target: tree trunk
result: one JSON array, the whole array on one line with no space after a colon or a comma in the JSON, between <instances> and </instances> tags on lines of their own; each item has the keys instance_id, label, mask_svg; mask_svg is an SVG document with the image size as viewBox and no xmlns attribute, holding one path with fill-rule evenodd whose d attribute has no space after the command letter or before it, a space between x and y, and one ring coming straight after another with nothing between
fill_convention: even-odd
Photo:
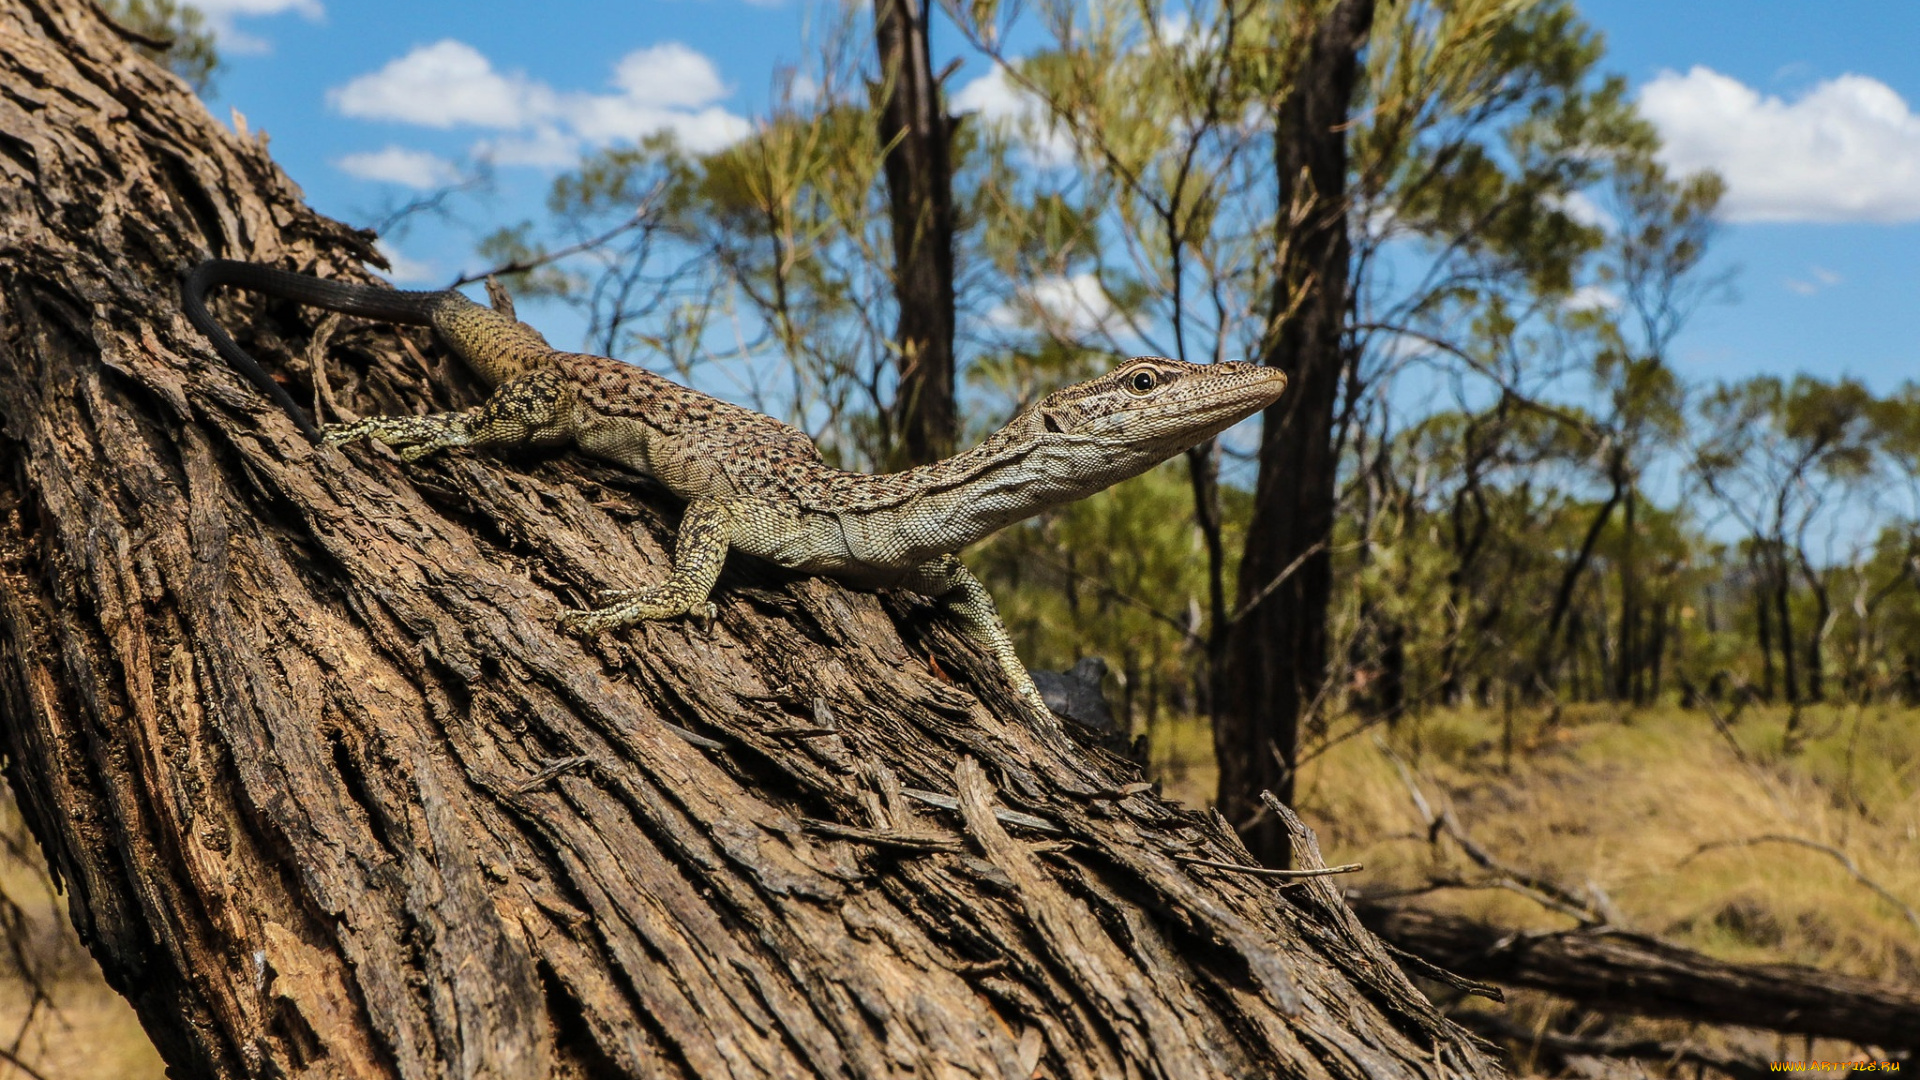
<instances>
[{"instance_id":1,"label":"tree trunk","mask_svg":"<svg viewBox=\"0 0 1920 1080\"><path fill-rule=\"evenodd\" d=\"M1185 456L1195 509L1194 518L1207 554L1208 606L1207 636L1204 643L1206 671L1219 672L1224 659L1231 614L1226 602L1223 512L1218 487L1219 447L1217 440L1210 439L1199 446L1190 449ZM1208 679L1201 708L1215 730L1219 730L1221 700L1218 688Z\"/></svg>"},{"instance_id":2,"label":"tree trunk","mask_svg":"<svg viewBox=\"0 0 1920 1080\"><path fill-rule=\"evenodd\" d=\"M1772 594L1760 552L1756 546L1751 562L1757 629L1758 643L1763 663L1762 670L1762 698L1770 704L1775 698L1775 669L1773 655L1770 611Z\"/></svg>"},{"instance_id":3,"label":"tree trunk","mask_svg":"<svg viewBox=\"0 0 1920 1080\"><path fill-rule=\"evenodd\" d=\"M1773 581L1773 598L1780 645L1785 698L1786 704L1795 705L1801 703L1796 651L1790 607L1791 593L1791 572L1786 562L1784 541L1769 541L1772 552L1769 565Z\"/></svg>"},{"instance_id":4,"label":"tree trunk","mask_svg":"<svg viewBox=\"0 0 1920 1080\"><path fill-rule=\"evenodd\" d=\"M1574 558L1563 571L1550 607L1545 631L1539 639L1534 664L1537 680L1541 689L1550 689L1552 684L1553 648L1563 622L1571 613L1576 588L1590 561L1604 528L1616 506L1620 504L1625 492L1625 471L1617 450L1610 456L1609 473L1611 487L1608 499L1595 515ZM1575 651L1574 636L1570 629L1567 640L1569 654ZM1573 696L1578 697L1579 693L1576 686ZM1606 670L1602 663L1602 679Z\"/></svg>"},{"instance_id":5,"label":"tree trunk","mask_svg":"<svg viewBox=\"0 0 1920 1080\"><path fill-rule=\"evenodd\" d=\"M1255 502L1238 579L1240 619L1232 625L1215 682L1220 718L1215 728L1220 808L1259 857L1281 865L1288 856L1287 833L1256 797L1264 789L1291 803L1301 720L1322 694L1326 676L1332 564L1328 547L1335 510L1337 461L1333 420L1351 355L1347 332L1351 244L1348 229L1347 123L1360 68L1359 55L1372 21L1375 0L1337 0L1311 34L1297 83L1283 105L1274 147L1283 233L1276 241L1286 255L1276 279L1274 305L1280 327L1261 361L1288 372L1289 390L1264 416ZM1284 572L1288 579L1250 609L1246 605Z\"/></svg>"},{"instance_id":6,"label":"tree trunk","mask_svg":"<svg viewBox=\"0 0 1920 1080\"><path fill-rule=\"evenodd\" d=\"M1640 610L1634 548L1637 510L1636 485L1632 472L1628 472L1623 502L1623 526L1619 576L1621 589L1618 646L1614 675L1613 698L1616 702L1640 704Z\"/></svg>"},{"instance_id":7,"label":"tree trunk","mask_svg":"<svg viewBox=\"0 0 1920 1080\"><path fill-rule=\"evenodd\" d=\"M955 313L951 142L954 120L945 112L931 62L926 0L875 0L875 34L887 95L882 109L880 138L889 147L884 163L890 197L898 320L895 336L899 381L893 413L897 466L922 464L950 456L956 448L958 424L955 402Z\"/></svg>"},{"instance_id":8,"label":"tree trunk","mask_svg":"<svg viewBox=\"0 0 1920 1080\"><path fill-rule=\"evenodd\" d=\"M1389 902L1360 901L1357 908L1365 922L1395 946L1457 975L1546 991L1592 1009L1839 1039L1887 1050L1920 1051L1920 994L1908 988L1795 965L1729 963L1643 935L1602 929L1523 933L1462 917Z\"/></svg>"},{"instance_id":9,"label":"tree trunk","mask_svg":"<svg viewBox=\"0 0 1920 1080\"><path fill-rule=\"evenodd\" d=\"M1293 889L1183 860L1249 861L1230 831L1141 790L1132 766L1027 722L988 662L922 600L868 595L746 564L729 567L713 627L658 622L584 643L558 632L555 616L600 589L659 579L673 514L646 483L572 455L506 461L459 452L413 466L376 447L316 448L191 330L178 309L180 272L214 254L359 278L371 237L312 214L254 136L231 134L79 0L0 0L0 655L0 740L17 800L68 895L72 920L113 986L128 996L176 1077L1033 1076L1496 1076L1496 1067L1423 999L1324 881ZM425 337L355 329L324 360L334 398L371 413L472 405L478 396ZM223 297L223 319L269 364L310 381L286 354L312 335L318 312Z\"/></svg>"}]
</instances>

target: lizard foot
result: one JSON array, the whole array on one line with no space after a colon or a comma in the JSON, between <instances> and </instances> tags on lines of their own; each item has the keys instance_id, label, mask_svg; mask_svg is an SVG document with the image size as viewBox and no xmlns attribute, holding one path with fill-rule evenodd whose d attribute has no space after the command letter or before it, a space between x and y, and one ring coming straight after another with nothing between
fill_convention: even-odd
<instances>
[{"instance_id":1,"label":"lizard foot","mask_svg":"<svg viewBox=\"0 0 1920 1080\"><path fill-rule=\"evenodd\" d=\"M588 637L644 621L670 618L685 614L692 616L703 633L707 632L718 615L717 604L707 601L689 608L666 604L648 602L645 598L649 590L606 590L602 594L628 594L626 601L593 610L569 610L562 613L559 623L562 629L577 636Z\"/></svg>"},{"instance_id":2,"label":"lizard foot","mask_svg":"<svg viewBox=\"0 0 1920 1080\"><path fill-rule=\"evenodd\" d=\"M469 435L456 424L439 417L372 417L356 422L324 425L321 430L323 443L334 446L362 438L372 438L393 447L404 461L414 462L445 448L466 444L471 441Z\"/></svg>"}]
</instances>

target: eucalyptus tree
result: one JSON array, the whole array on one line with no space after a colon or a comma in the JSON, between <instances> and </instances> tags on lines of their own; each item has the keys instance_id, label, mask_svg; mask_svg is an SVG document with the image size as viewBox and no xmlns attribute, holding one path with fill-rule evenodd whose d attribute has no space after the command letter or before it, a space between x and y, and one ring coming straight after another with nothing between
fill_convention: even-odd
<instances>
[{"instance_id":1,"label":"eucalyptus tree","mask_svg":"<svg viewBox=\"0 0 1920 1080\"><path fill-rule=\"evenodd\" d=\"M1577 196L1627 155L1648 156L1653 137L1631 112L1622 83L1595 75L1601 45L1564 3L1503 1L1378 5L1362 0L1174 5L1061 1L1037 7L1046 46L1018 60L998 49L1018 20L992 3L949 8L976 43L1000 56L1005 74L1035 105L1021 117L1029 145L1047 148L1056 167L1025 174L1021 213L1004 216L1005 229L1031 228L999 249L1019 253L1005 271L1074 285L1074 294L1096 296L1102 320L1040 324L1058 346L1141 347L1193 359L1250 354L1288 370L1294 383L1263 424L1251 518L1237 563L1211 539L1208 642L1222 807L1268 856L1283 842L1261 820L1257 791L1288 793L1303 725L1312 730L1338 700L1327 671L1341 653L1328 632L1336 576L1335 521L1368 469L1351 452L1393 447L1390 430L1359 438L1361 426L1385 424L1395 380L1414 352L1504 395L1532 376L1524 355L1503 369L1470 346L1475 327L1489 320L1527 323L1574 293L1577 269L1601 237L1578 219ZM1189 462L1202 534L1219 536L1211 463L1204 452ZM1072 223L1071 244L1047 243L1062 222Z\"/></svg>"},{"instance_id":2,"label":"eucalyptus tree","mask_svg":"<svg viewBox=\"0 0 1920 1080\"><path fill-rule=\"evenodd\" d=\"M1698 407L1707 434L1695 450L1694 467L1706 489L1747 534L1759 579L1762 651L1776 645L1788 704L1825 696L1823 642L1831 627L1832 604L1823 569L1815 566L1809 547L1815 526L1835 518L1850 486L1873 468L1873 397L1859 381L1844 378L1830 382L1802 374L1789 381L1767 375L1712 388ZM1802 577L1812 592L1816 608L1804 655L1797 640L1792 601L1795 575Z\"/></svg>"}]
</instances>

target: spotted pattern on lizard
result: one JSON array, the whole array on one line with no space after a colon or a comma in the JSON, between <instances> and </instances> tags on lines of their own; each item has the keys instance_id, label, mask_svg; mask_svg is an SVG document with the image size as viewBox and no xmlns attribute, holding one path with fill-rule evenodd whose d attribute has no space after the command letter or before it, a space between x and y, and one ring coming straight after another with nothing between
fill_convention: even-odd
<instances>
[{"instance_id":1,"label":"spotted pattern on lizard","mask_svg":"<svg viewBox=\"0 0 1920 1080\"><path fill-rule=\"evenodd\" d=\"M481 306L458 292L411 292L337 282L248 263L214 259L194 269L183 286L183 310L223 357L280 404L308 436L332 445L367 437L392 445L409 462L452 447L570 446L656 479L689 504L675 541L672 571L657 585L602 594L603 607L565 612L561 624L578 635L599 634L646 620L715 613L710 594L728 552L736 550L863 588L900 587L939 598L972 640L987 648L1014 689L1043 722L1052 722L986 590L954 554L1015 522L1135 476L1275 403L1287 384L1279 370L1248 363L1193 364L1161 357L1135 357L1103 376L1055 391L1026 408L977 446L938 462L890 474L862 474L829 467L806 434L776 419L706 395L624 362L553 349L537 331L516 320L504 291L489 283L494 307ZM476 409L425 416L380 417L317 429L287 393L213 321L203 302L209 288L234 286L347 314L427 326L495 390Z\"/></svg>"}]
</instances>

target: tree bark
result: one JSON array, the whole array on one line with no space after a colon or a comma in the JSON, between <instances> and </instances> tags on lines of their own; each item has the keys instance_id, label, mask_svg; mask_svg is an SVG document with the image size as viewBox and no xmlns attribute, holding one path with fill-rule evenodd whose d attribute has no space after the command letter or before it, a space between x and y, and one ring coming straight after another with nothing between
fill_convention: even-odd
<instances>
[{"instance_id":1,"label":"tree bark","mask_svg":"<svg viewBox=\"0 0 1920 1080\"><path fill-rule=\"evenodd\" d=\"M1337 0L1311 32L1298 82L1284 104L1275 143L1283 258L1273 301L1280 328L1261 361L1288 372L1289 390L1264 416L1254 507L1238 578L1239 606L1244 616L1232 625L1214 684L1220 711L1215 733L1220 809L1259 857L1283 866L1289 854L1285 829L1262 807L1257 793L1267 789L1291 803L1300 723L1322 692L1328 659L1327 621L1332 589L1331 537L1336 495L1335 412L1351 352L1347 333L1351 244L1348 229L1347 122L1360 69L1359 55L1372 21L1375 0ZM1246 606L1274 579L1291 569L1285 582L1250 609Z\"/></svg>"},{"instance_id":2,"label":"tree bark","mask_svg":"<svg viewBox=\"0 0 1920 1080\"><path fill-rule=\"evenodd\" d=\"M1292 889L1182 860L1250 861L1228 829L1144 792L1131 765L1027 722L992 668L923 600L868 595L746 564L729 567L713 627L658 622L584 643L558 632L555 616L601 589L659 579L675 511L636 477L568 455L507 461L461 453L407 466L379 447L319 448L215 355L179 314L179 274L213 254L357 278L371 238L309 212L257 137L231 134L79 0L0 0L0 607L0 736L14 793L67 893L74 925L178 1076L526 1077L991 1076L1495 1076L1498 1069L1415 990L1324 881ZM424 336L373 326L312 349L336 399L368 413L471 406L478 392ZM223 319L306 399L313 370L298 365L320 313L225 296Z\"/></svg>"},{"instance_id":3,"label":"tree bark","mask_svg":"<svg viewBox=\"0 0 1920 1080\"><path fill-rule=\"evenodd\" d=\"M1461 976L1546 991L1596 1010L1754 1028L1849 1041L1886 1050L1920 1051L1920 995L1908 989L1794 965L1745 965L1728 963L1645 936L1613 931L1519 933L1456 916L1388 903L1363 902L1357 906L1363 921L1395 946Z\"/></svg>"},{"instance_id":4,"label":"tree bark","mask_svg":"<svg viewBox=\"0 0 1920 1080\"><path fill-rule=\"evenodd\" d=\"M959 431L954 388L955 280L951 149L954 121L946 112L931 64L927 0L875 0L875 34L887 95L881 112L880 137L888 148L884 163L890 197L898 319L895 337L899 380L893 415L899 466L922 464L952 455Z\"/></svg>"}]
</instances>

